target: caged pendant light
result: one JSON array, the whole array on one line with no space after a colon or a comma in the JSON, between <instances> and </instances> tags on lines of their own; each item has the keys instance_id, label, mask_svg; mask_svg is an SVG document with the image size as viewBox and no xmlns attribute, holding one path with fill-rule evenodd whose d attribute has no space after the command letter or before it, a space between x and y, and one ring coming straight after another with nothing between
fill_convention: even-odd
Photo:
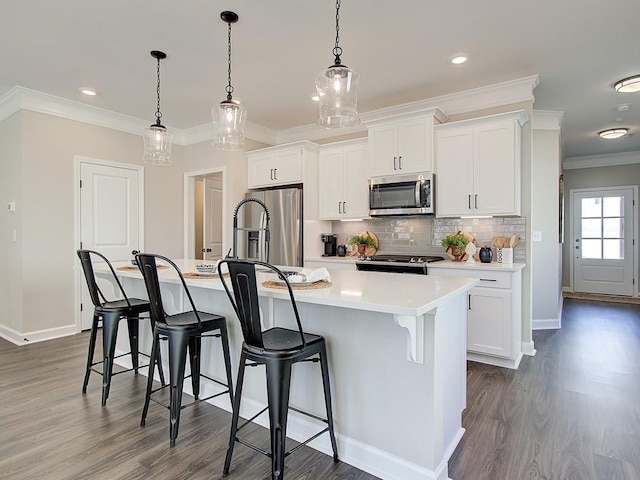
<instances>
[{"instance_id":1,"label":"caged pendant light","mask_svg":"<svg viewBox=\"0 0 640 480\"><path fill-rule=\"evenodd\" d=\"M161 125L160 98L160 60L167 58L164 52L155 50L150 52L151 56L157 60L157 99L156 122L147 129L145 129L143 137L144 145L143 162L158 165L167 165L171 164L171 150L173 135L168 132L165 126Z\"/></svg>"},{"instance_id":2,"label":"caged pendant light","mask_svg":"<svg viewBox=\"0 0 640 480\"><path fill-rule=\"evenodd\" d=\"M342 50L339 44L339 11L342 1L336 0L336 38L333 53L335 57L334 64L318 74L316 78L316 83L319 105L319 116L318 125L327 128L340 128L354 126L360 123L357 110L357 93L359 82L359 75L341 63Z\"/></svg>"},{"instance_id":3,"label":"caged pendant light","mask_svg":"<svg viewBox=\"0 0 640 480\"><path fill-rule=\"evenodd\" d=\"M244 134L244 126L246 118L246 109L241 105L239 101L233 99L232 94L234 90L231 81L231 24L237 22L239 17L236 13L229 11L223 11L220 16L223 21L228 24L228 83L225 89L228 97L217 106L212 108L212 114L214 126L214 144L218 149L228 150L241 149L245 147Z\"/></svg>"}]
</instances>

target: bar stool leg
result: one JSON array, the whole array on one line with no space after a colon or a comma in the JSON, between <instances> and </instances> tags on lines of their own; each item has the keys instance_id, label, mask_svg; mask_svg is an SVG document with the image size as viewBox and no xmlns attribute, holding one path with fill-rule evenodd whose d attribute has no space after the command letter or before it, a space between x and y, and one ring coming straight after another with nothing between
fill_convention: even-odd
<instances>
[{"instance_id":1,"label":"bar stool leg","mask_svg":"<svg viewBox=\"0 0 640 480\"><path fill-rule=\"evenodd\" d=\"M141 428L145 426L151 395L153 388L153 381L154 369L157 359L159 359L160 344L159 339L159 334L154 328L152 346L146 390L145 401L143 408L140 424ZM162 377L162 370L160 366L160 373ZM161 382L164 386L164 381Z\"/></svg>"},{"instance_id":2,"label":"bar stool leg","mask_svg":"<svg viewBox=\"0 0 640 480\"><path fill-rule=\"evenodd\" d=\"M199 400L200 382L200 368L201 346L201 342L202 340L200 336L194 336L189 338L189 349L191 373L191 377L192 389L195 400Z\"/></svg>"},{"instance_id":3,"label":"bar stool leg","mask_svg":"<svg viewBox=\"0 0 640 480\"><path fill-rule=\"evenodd\" d=\"M154 352L156 354L155 361L157 365L158 370L159 374L159 378L162 386L166 385L163 371L161 354L160 341L159 340L154 348L152 345L152 356ZM155 343L155 323L151 317L149 317L150 323L151 332ZM153 357L150 357L150 364L154 362ZM154 376L150 375L152 377Z\"/></svg>"},{"instance_id":4,"label":"bar stool leg","mask_svg":"<svg viewBox=\"0 0 640 480\"><path fill-rule=\"evenodd\" d=\"M223 470L223 476L228 475L231 461L235 444L238 427L239 415L245 368L247 358L244 352L241 355L239 364L237 382L232 411L232 420L231 424L229 444L225 459Z\"/></svg>"},{"instance_id":5,"label":"bar stool leg","mask_svg":"<svg viewBox=\"0 0 640 480\"><path fill-rule=\"evenodd\" d=\"M226 323L223 323L220 329L224 360L226 372L227 382L229 392L230 402L233 408L234 401L233 390L233 383L231 369L230 353L228 339L228 335L226 325Z\"/></svg>"},{"instance_id":6,"label":"bar stool leg","mask_svg":"<svg viewBox=\"0 0 640 480\"><path fill-rule=\"evenodd\" d=\"M120 319L117 313L108 312L103 314L103 353L104 357L102 387L102 406L105 406L109 395L110 385L114 361L115 347L117 336L118 324Z\"/></svg>"},{"instance_id":7,"label":"bar stool leg","mask_svg":"<svg viewBox=\"0 0 640 480\"><path fill-rule=\"evenodd\" d=\"M169 341L170 385L170 446L174 448L176 439L178 435L184 377L186 361L188 338L188 333L179 331L168 331Z\"/></svg>"},{"instance_id":8,"label":"bar stool leg","mask_svg":"<svg viewBox=\"0 0 640 480\"><path fill-rule=\"evenodd\" d=\"M272 462L272 480L284 480L284 463L286 448L286 433L291 375L291 363L287 361L280 360L272 362L266 361L267 388L269 409L271 442Z\"/></svg>"},{"instance_id":9,"label":"bar stool leg","mask_svg":"<svg viewBox=\"0 0 640 480\"><path fill-rule=\"evenodd\" d=\"M323 345L320 352L320 360L325 402L328 425L331 443L334 455L334 462L338 462L338 455L337 444L334 431L334 424L333 419L331 398L330 385L326 347Z\"/></svg>"},{"instance_id":10,"label":"bar stool leg","mask_svg":"<svg viewBox=\"0 0 640 480\"><path fill-rule=\"evenodd\" d=\"M139 319L137 315L128 315L127 318L129 338L130 348L132 360L132 365L136 376L138 374L139 362L139 343L138 339L139 331Z\"/></svg>"},{"instance_id":11,"label":"bar stool leg","mask_svg":"<svg viewBox=\"0 0 640 480\"><path fill-rule=\"evenodd\" d=\"M94 311L92 326L90 334L90 338L88 352L87 364L82 389L82 393L86 394L87 387L93 363L98 326L100 316L99 313Z\"/></svg>"}]
</instances>

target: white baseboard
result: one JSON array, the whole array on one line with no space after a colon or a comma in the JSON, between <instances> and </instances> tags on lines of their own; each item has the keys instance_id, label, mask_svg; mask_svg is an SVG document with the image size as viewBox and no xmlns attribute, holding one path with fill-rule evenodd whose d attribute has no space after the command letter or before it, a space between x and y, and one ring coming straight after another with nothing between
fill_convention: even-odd
<instances>
[{"instance_id":1,"label":"white baseboard","mask_svg":"<svg viewBox=\"0 0 640 480\"><path fill-rule=\"evenodd\" d=\"M344 462L370 474L386 480L450 480L448 476L448 461L465 432L465 428L461 428L452 442L445 450L445 458L435 470L430 470L410 462L384 451L341 434L336 430L336 438L338 445L339 460ZM287 436L295 441L303 441L324 428L325 424L291 410L288 415ZM240 416L245 419L250 418L266 406L246 397L242 399ZM307 444L312 448L330 456L334 455L328 434L324 434ZM201 385L200 397L206 397L223 391L224 387L205 380ZM225 394L207 401L209 403L228 412L232 411L229 397ZM252 421L265 428L269 428L268 413L264 413ZM124 367L131 368L131 362L129 357L116 358L116 363ZM192 391L190 382L184 382L184 392L191 395ZM146 375L146 370L141 370L140 375ZM226 379L219 378L216 380L225 381Z\"/></svg>"},{"instance_id":2,"label":"white baseboard","mask_svg":"<svg viewBox=\"0 0 640 480\"><path fill-rule=\"evenodd\" d=\"M535 356L536 352L537 352L534 346L534 344L533 340L529 342L522 342L522 353L525 355L531 356Z\"/></svg>"},{"instance_id":3,"label":"white baseboard","mask_svg":"<svg viewBox=\"0 0 640 480\"><path fill-rule=\"evenodd\" d=\"M532 321L532 330L558 329L560 328L560 318L554 318L552 319L536 319Z\"/></svg>"},{"instance_id":4,"label":"white baseboard","mask_svg":"<svg viewBox=\"0 0 640 480\"><path fill-rule=\"evenodd\" d=\"M0 337L1 337L19 346L49 340L60 337L73 335L77 333L75 324L43 330L24 333L20 333L13 329L4 325L0 324Z\"/></svg>"},{"instance_id":5,"label":"white baseboard","mask_svg":"<svg viewBox=\"0 0 640 480\"><path fill-rule=\"evenodd\" d=\"M515 359L511 359L505 358L495 357L488 355L479 354L471 352L467 352L467 360L475 361L476 362L495 366L513 369L518 369L520 362L522 358L522 353L519 353Z\"/></svg>"}]
</instances>

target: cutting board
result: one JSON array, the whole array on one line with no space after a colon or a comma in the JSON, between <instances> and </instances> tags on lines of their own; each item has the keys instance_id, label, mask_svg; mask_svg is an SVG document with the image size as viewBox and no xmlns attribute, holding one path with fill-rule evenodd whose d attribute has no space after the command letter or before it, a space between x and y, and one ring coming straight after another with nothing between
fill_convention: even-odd
<instances>
[{"instance_id":1,"label":"cutting board","mask_svg":"<svg viewBox=\"0 0 640 480\"><path fill-rule=\"evenodd\" d=\"M375 244L375 247L367 246L365 250L365 256L370 256L374 255L377 251L379 247L379 242L377 236L373 232L367 231L359 233L360 236L372 238ZM351 256L357 255L357 246L352 244L352 250L347 255Z\"/></svg>"}]
</instances>

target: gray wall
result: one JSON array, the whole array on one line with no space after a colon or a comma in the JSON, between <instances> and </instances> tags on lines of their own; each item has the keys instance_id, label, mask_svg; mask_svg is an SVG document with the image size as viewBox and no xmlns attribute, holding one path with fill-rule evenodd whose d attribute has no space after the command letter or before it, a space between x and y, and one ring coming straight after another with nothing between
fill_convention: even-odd
<instances>
[{"instance_id":1,"label":"gray wall","mask_svg":"<svg viewBox=\"0 0 640 480\"><path fill-rule=\"evenodd\" d=\"M638 158L638 163L627 165L615 165L603 167L598 167L564 170L565 191L565 242L563 246L562 285L568 289L571 283L570 278L571 247L573 241L569 237L570 229L571 216L570 193L570 189L587 188L594 188L620 186L636 186L640 185L640 158ZM636 215L635 222L640 222L640 215ZM636 212L640 211L637 207Z\"/></svg>"}]
</instances>

